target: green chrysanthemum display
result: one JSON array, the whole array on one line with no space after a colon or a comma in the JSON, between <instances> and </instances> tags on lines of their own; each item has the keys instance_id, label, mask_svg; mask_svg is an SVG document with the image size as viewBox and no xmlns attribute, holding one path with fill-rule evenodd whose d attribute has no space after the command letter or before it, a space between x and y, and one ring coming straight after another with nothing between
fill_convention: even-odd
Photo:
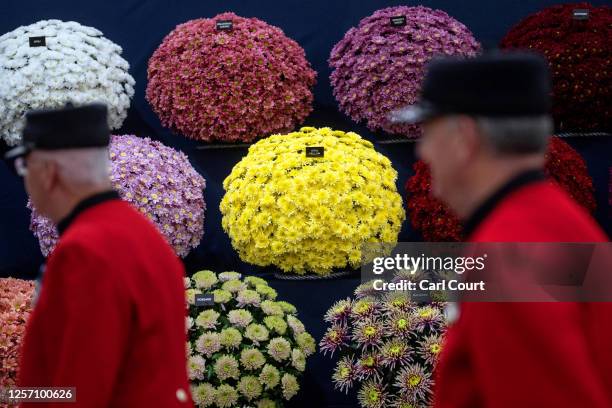
<instances>
[{"instance_id":1,"label":"green chrysanthemum display","mask_svg":"<svg viewBox=\"0 0 612 408\"><path fill-rule=\"evenodd\" d=\"M357 398L360 406L366 408L403 407L428 407L431 403L433 383L433 371L442 347L446 324L443 314L444 303L435 302L428 305L419 305L410 300L407 294L381 297L370 297L368 287L369 283L358 286L355 298L335 302L323 318L330 326L319 344L321 353L340 356L332 377L336 389L346 392L354 388L358 389Z\"/></svg>"},{"instance_id":2,"label":"green chrysanthemum display","mask_svg":"<svg viewBox=\"0 0 612 408\"><path fill-rule=\"evenodd\" d=\"M299 391L299 379L306 368L306 357L314 353L316 346L314 339L306 330L302 322L297 318L296 307L286 302L276 302L277 293L264 279L253 277L242 278L237 272L226 272L218 275L210 271L200 271L184 282L189 306L187 321L189 342L186 347L189 362L188 367L194 401L197 407L281 407ZM212 294L212 302L204 306L195 306L195 294Z\"/></svg>"},{"instance_id":3,"label":"green chrysanthemum display","mask_svg":"<svg viewBox=\"0 0 612 408\"><path fill-rule=\"evenodd\" d=\"M226 191L220 206L223 228L229 234L233 246L244 261L260 266L275 265L284 271L299 274L312 273L326 275L336 268L357 268L362 262L361 244L373 242L396 243L405 214L396 186L397 174L388 158L375 151L373 145L353 132L336 131L329 128L305 127L296 132L268 137L251 146L247 155L234 168L223 184ZM307 154L307 147L322 147L323 154L316 157Z\"/></svg>"}]
</instances>

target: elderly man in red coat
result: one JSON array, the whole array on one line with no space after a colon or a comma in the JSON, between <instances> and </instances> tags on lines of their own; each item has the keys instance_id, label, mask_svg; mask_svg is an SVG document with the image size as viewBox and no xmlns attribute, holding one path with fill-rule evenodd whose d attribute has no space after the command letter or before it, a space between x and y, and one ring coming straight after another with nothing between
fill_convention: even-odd
<instances>
[{"instance_id":1,"label":"elderly man in red coat","mask_svg":"<svg viewBox=\"0 0 612 408\"><path fill-rule=\"evenodd\" d=\"M586 212L563 191L543 176L544 154L552 127L550 115L550 81L545 62L534 54L491 54L468 60L443 59L431 64L423 86L422 100L415 106L394 113L392 119L399 122L423 122L424 135L418 147L418 154L431 168L433 193L451 206L463 220L469 242L606 242L607 237ZM612 309L609 303L559 303L461 303L457 321L449 328L436 373L435 406L439 408L515 407L612 407L612 353L608 352L612 341Z\"/></svg>"},{"instance_id":2,"label":"elderly man in red coat","mask_svg":"<svg viewBox=\"0 0 612 408\"><path fill-rule=\"evenodd\" d=\"M13 158L18 172L25 178L26 188L36 209L57 224L60 240L48 260L36 305L27 326L22 352L19 383L20 387L75 387L76 406L90 408L101 407L192 407L186 365L185 303L182 264L153 224L111 190L108 155L109 132L106 106L95 105L34 112L27 114L22 145L7 153L7 158ZM31 406L65 406L65 404L48 402Z\"/></svg>"}]
</instances>

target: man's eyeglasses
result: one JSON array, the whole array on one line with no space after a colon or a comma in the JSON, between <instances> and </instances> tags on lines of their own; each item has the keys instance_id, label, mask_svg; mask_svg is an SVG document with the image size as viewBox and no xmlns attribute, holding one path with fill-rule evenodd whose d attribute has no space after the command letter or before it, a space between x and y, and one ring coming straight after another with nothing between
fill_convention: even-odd
<instances>
[{"instance_id":1,"label":"man's eyeglasses","mask_svg":"<svg viewBox=\"0 0 612 408\"><path fill-rule=\"evenodd\" d=\"M28 171L25 157L19 157L15 159L14 164L15 169L17 174L21 177L25 177L27 175Z\"/></svg>"}]
</instances>

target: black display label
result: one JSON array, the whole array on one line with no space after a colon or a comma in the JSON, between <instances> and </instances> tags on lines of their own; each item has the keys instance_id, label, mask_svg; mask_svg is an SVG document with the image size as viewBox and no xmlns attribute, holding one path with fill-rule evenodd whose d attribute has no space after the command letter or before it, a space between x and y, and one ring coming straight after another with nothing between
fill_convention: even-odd
<instances>
[{"instance_id":1,"label":"black display label","mask_svg":"<svg viewBox=\"0 0 612 408\"><path fill-rule=\"evenodd\" d=\"M195 297L195 306L199 307L204 306L213 306L214 304L214 298L213 294L196 294Z\"/></svg>"},{"instance_id":2,"label":"black display label","mask_svg":"<svg viewBox=\"0 0 612 408\"><path fill-rule=\"evenodd\" d=\"M324 155L324 147L320 146L309 146L311 147L306 147L306 157L323 157Z\"/></svg>"},{"instance_id":3,"label":"black display label","mask_svg":"<svg viewBox=\"0 0 612 408\"><path fill-rule=\"evenodd\" d=\"M589 9L574 9L573 12L573 19L578 20L588 20L589 18Z\"/></svg>"},{"instance_id":4,"label":"black display label","mask_svg":"<svg viewBox=\"0 0 612 408\"><path fill-rule=\"evenodd\" d=\"M46 37L44 36L40 36L36 37L29 37L29 46L32 47L45 47L46 45Z\"/></svg>"},{"instance_id":5,"label":"black display label","mask_svg":"<svg viewBox=\"0 0 612 408\"><path fill-rule=\"evenodd\" d=\"M233 21L229 20L220 20L216 22L216 29L220 31L229 31L233 29Z\"/></svg>"},{"instance_id":6,"label":"black display label","mask_svg":"<svg viewBox=\"0 0 612 408\"><path fill-rule=\"evenodd\" d=\"M406 16L396 16L390 18L390 22L392 26L405 26L406 24Z\"/></svg>"}]
</instances>

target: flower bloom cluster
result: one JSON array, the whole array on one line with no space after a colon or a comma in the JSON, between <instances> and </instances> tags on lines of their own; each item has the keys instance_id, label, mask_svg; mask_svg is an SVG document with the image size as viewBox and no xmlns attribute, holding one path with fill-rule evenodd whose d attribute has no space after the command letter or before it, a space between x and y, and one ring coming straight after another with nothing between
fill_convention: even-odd
<instances>
[{"instance_id":1,"label":"flower bloom cluster","mask_svg":"<svg viewBox=\"0 0 612 408\"><path fill-rule=\"evenodd\" d=\"M10 146L20 142L26 111L33 109L62 107L69 102L78 105L94 102L101 102L107 105L109 114L108 119L111 130L120 128L126 116L134 90L135 81L128 72L129 64L121 56L122 48L105 38L101 32L94 28L81 25L75 22L65 22L57 20L44 20L28 26L22 26L0 37L0 121L0 134ZM38 46L36 42L30 43L38 38L44 37L44 45Z\"/></svg>"},{"instance_id":2,"label":"flower bloom cluster","mask_svg":"<svg viewBox=\"0 0 612 408\"><path fill-rule=\"evenodd\" d=\"M329 309L324 318L329 326L319 345L322 353L338 354L338 361L332 377L336 389L347 392L354 387L359 387L357 395L359 403L363 408L406 407L430 406L433 384L433 371L442 347L442 339L446 326L443 314L443 303L433 303L426 305L419 305L411 301L407 295L398 293L377 297L368 296L373 286L370 281L357 288L355 299L348 298L337 302Z\"/></svg>"},{"instance_id":3,"label":"flower bloom cluster","mask_svg":"<svg viewBox=\"0 0 612 408\"><path fill-rule=\"evenodd\" d=\"M368 242L396 242L405 214L396 186L397 172L392 168L390 160L374 150L373 145L353 132L335 131L329 128L304 128L286 135L274 135L258 142L249 148L249 153L234 168L223 184L226 192L221 202L222 224L243 261L262 266L275 265L287 272L302 274L309 272L326 275L335 268L356 267L361 264L361 245ZM307 154L308 148L323 148L322 156L312 157Z\"/></svg>"},{"instance_id":4,"label":"flower bloom cluster","mask_svg":"<svg viewBox=\"0 0 612 408\"><path fill-rule=\"evenodd\" d=\"M184 257L201 242L203 231L205 204L203 194L206 182L191 165L186 155L149 138L141 138L130 135L112 136L110 147L110 165L111 181L114 188L124 200L134 205L140 212L154 223L180 257ZM56 228L51 221L39 214L33 208L30 228L38 238L43 255L47 256L55 246L58 237Z\"/></svg>"},{"instance_id":5,"label":"flower bloom cluster","mask_svg":"<svg viewBox=\"0 0 612 408\"><path fill-rule=\"evenodd\" d=\"M306 59L304 51L296 42L285 36L282 30L255 18L244 18L231 13L222 13L211 19L196 19L177 26L163 41L149 61L146 97L164 125L189 138L206 141L248 142L273 133L291 131L306 118L312 110L313 95L311 90L315 83L316 74ZM219 29L218 25L228 21L232 23L231 29Z\"/></svg>"},{"instance_id":6,"label":"flower bloom cluster","mask_svg":"<svg viewBox=\"0 0 612 408\"><path fill-rule=\"evenodd\" d=\"M329 64L333 70L330 79L341 110L355 121L365 120L369 129L374 131L380 129L392 134L397 134L411 137L420 135L420 126L389 123L386 117L390 111L416 102L419 94L426 64L435 56L441 54L450 55L473 56L479 51L480 46L471 33L464 25L451 17L443 11L420 6L412 7L400 6L382 9L361 20L358 26L348 30L343 39L334 46L329 59ZM405 17L405 25L394 25L391 20L397 18Z\"/></svg>"},{"instance_id":7,"label":"flower bloom cluster","mask_svg":"<svg viewBox=\"0 0 612 408\"><path fill-rule=\"evenodd\" d=\"M612 130L612 108L610 102L612 98L612 46L610 40L612 36L612 6L593 6L587 3L576 3L551 6L529 16L520 22L507 33L501 43L501 48L516 48L529 49L543 54L548 60L553 81L553 114L558 131ZM577 20L572 17L575 9L589 10L589 17L585 20Z\"/></svg>"},{"instance_id":8,"label":"flower bloom cluster","mask_svg":"<svg viewBox=\"0 0 612 408\"><path fill-rule=\"evenodd\" d=\"M459 220L453 212L443 203L431 195L431 175L428 167L423 161L418 161L413 166L415 173L406 183L406 188L408 196L408 212L413 228L420 231L425 241L432 242L446 242L461 241L463 237ZM585 161L575 149L558 137L551 137L546 156L545 173L562 188L569 193L572 198L590 212L594 212L596 208L593 181L588 172Z\"/></svg>"},{"instance_id":9,"label":"flower bloom cluster","mask_svg":"<svg viewBox=\"0 0 612 408\"><path fill-rule=\"evenodd\" d=\"M300 388L298 380L306 368L306 358L316 352L316 343L296 316L298 310L288 302L276 301L277 292L261 278L252 276L244 278L237 272L225 272L218 274L208 271L199 271L190 278L185 278L185 284L188 307L187 324L188 341L187 345L188 369L193 398L198 407L243 407L272 408L280 406L297 394ZM196 295L211 295L210 305L196 306Z\"/></svg>"},{"instance_id":10,"label":"flower bloom cluster","mask_svg":"<svg viewBox=\"0 0 612 408\"><path fill-rule=\"evenodd\" d=\"M16 385L19 364L20 350L27 320L31 311L31 301L34 291L34 283L30 281L26 281L10 278L0 278L0 387L6 388L15 387Z\"/></svg>"}]
</instances>

